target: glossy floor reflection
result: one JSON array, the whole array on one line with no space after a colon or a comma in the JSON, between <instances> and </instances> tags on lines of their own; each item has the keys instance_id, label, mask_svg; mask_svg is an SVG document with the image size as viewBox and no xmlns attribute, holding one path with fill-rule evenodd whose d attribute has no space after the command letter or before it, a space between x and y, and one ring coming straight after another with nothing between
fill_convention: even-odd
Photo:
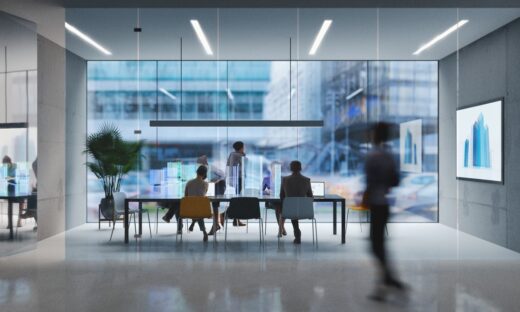
<instances>
[{"instance_id":1,"label":"glossy floor reflection","mask_svg":"<svg viewBox=\"0 0 520 312\"><path fill-rule=\"evenodd\" d=\"M368 301L367 294L372 290L375 273L370 256L367 252L366 224L361 232L358 224L349 224L347 245L339 245L339 236L332 236L331 224L319 224L319 249L312 245L310 225L304 225L304 245L295 248L289 235L278 247L274 225L268 227L265 249L258 247L258 227L251 226L247 234L244 229L230 228L228 249L224 249L223 234L218 234L218 244L200 242L203 236L197 231L184 236L183 243L175 243L174 225L161 225L157 236L150 239L146 230L142 239L134 240L126 247L122 242L122 228L117 228L112 242L108 242L110 231L107 226L98 232L97 224L84 226L39 243L35 250L0 259L0 311L456 311L515 311L520 303L517 282L520 278L520 254L516 253L437 224L391 224L389 242L393 258L402 277L412 288L409 302L393 301L384 304Z\"/></svg>"}]
</instances>

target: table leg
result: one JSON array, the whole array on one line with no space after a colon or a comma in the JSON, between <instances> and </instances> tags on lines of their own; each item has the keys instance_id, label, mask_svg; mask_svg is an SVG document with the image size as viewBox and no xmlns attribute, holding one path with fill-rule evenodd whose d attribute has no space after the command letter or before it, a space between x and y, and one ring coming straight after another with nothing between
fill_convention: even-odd
<instances>
[{"instance_id":1,"label":"table leg","mask_svg":"<svg viewBox=\"0 0 520 312\"><path fill-rule=\"evenodd\" d=\"M124 240L125 244L128 244L129 242L129 223L128 225L129 217L129 202L125 200L124 219Z\"/></svg>"},{"instance_id":2,"label":"table leg","mask_svg":"<svg viewBox=\"0 0 520 312\"><path fill-rule=\"evenodd\" d=\"M9 235L9 239L12 240L14 239L13 222L13 205L12 201L9 200L8 203L8 219Z\"/></svg>"},{"instance_id":3,"label":"table leg","mask_svg":"<svg viewBox=\"0 0 520 312\"><path fill-rule=\"evenodd\" d=\"M333 201L333 235L336 235L337 233L337 202L335 201Z\"/></svg>"},{"instance_id":4,"label":"table leg","mask_svg":"<svg viewBox=\"0 0 520 312\"><path fill-rule=\"evenodd\" d=\"M346 224L345 219L346 209L346 205L345 200L342 200L341 203L341 233L342 239L341 237L342 244L345 244L346 242Z\"/></svg>"},{"instance_id":5,"label":"table leg","mask_svg":"<svg viewBox=\"0 0 520 312\"><path fill-rule=\"evenodd\" d=\"M142 202L139 202L139 214L138 212L139 216L139 238L142 234Z\"/></svg>"}]
</instances>

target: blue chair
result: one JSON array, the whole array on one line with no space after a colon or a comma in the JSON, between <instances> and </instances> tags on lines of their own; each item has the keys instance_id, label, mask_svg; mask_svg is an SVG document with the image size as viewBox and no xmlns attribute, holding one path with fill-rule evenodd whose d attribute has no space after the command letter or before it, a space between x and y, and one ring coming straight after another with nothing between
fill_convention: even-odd
<instances>
[{"instance_id":1,"label":"blue chair","mask_svg":"<svg viewBox=\"0 0 520 312\"><path fill-rule=\"evenodd\" d=\"M315 218L314 211L314 203L312 197L287 197L283 200L282 213L282 218L294 220L300 220L309 219L312 221L312 225L313 245L315 241L318 247L317 228L317 222ZM280 241L280 238L277 239Z\"/></svg>"}]
</instances>

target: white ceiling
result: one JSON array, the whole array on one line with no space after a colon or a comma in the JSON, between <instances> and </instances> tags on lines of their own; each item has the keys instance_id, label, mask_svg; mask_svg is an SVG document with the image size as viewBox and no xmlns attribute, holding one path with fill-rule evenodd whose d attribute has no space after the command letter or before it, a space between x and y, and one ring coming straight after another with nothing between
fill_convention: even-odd
<instances>
[{"instance_id":1,"label":"white ceiling","mask_svg":"<svg viewBox=\"0 0 520 312\"><path fill-rule=\"evenodd\" d=\"M182 52L184 60L289 60L289 40L292 40L292 59L309 60L363 60L370 59L393 60L438 60L485 35L519 17L520 9L393 9L201 9L171 9L140 9L141 32L139 46L133 29L137 22L137 9L67 9L66 21L86 33L112 52L113 56L105 56L68 32L66 39L67 48L87 60L137 60L138 50L140 59L180 60L180 37L183 43ZM468 19L470 23L418 56L412 55L420 46L456 23L458 19ZM308 51L324 19L332 19L333 23L315 56L309 56ZM198 19L206 34L214 53L213 57L206 55L190 24L190 19Z\"/></svg>"}]
</instances>

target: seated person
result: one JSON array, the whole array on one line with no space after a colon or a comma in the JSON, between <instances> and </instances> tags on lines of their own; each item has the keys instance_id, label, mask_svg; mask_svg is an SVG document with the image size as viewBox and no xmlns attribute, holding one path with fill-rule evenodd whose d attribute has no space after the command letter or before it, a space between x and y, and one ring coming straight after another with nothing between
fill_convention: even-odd
<instances>
[{"instance_id":1,"label":"seated person","mask_svg":"<svg viewBox=\"0 0 520 312\"><path fill-rule=\"evenodd\" d=\"M282 201L286 197L313 197L310 179L302 175L301 174L302 167L300 161L292 161L290 164L291 175L282 178L281 188L280 193L280 197ZM294 244L301 244L301 232L299 228L299 224L298 220L291 220L294 230L294 237L295 235ZM281 220L281 230L284 230L283 225L285 220Z\"/></svg>"},{"instance_id":2,"label":"seated person","mask_svg":"<svg viewBox=\"0 0 520 312\"><path fill-rule=\"evenodd\" d=\"M208 184L205 180L207 176L207 167L202 165L198 167L197 172L197 177L187 182L185 189L185 196L205 196L207 192L208 188ZM178 232L182 230L182 218L179 219L178 208L172 207L163 218L167 223L176 213L178 225L180 225L180 229L178 228ZM195 220L199 225L200 230L203 232L203 241L208 241L208 235L205 229L204 219L199 219Z\"/></svg>"}]
</instances>

